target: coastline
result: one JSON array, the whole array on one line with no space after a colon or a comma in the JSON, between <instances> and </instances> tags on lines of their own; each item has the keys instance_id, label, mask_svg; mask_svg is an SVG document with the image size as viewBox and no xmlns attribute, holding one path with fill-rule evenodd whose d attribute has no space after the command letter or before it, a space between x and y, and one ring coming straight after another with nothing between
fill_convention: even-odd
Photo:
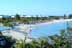
<instances>
[{"instance_id":1,"label":"coastline","mask_svg":"<svg viewBox=\"0 0 72 48\"><path fill-rule=\"evenodd\" d=\"M48 24L60 23L61 21L61 23L64 22L72 21L72 19L60 19L58 20L48 21L40 23L37 23L35 24L36 26Z\"/></svg>"},{"instance_id":2,"label":"coastline","mask_svg":"<svg viewBox=\"0 0 72 48\"><path fill-rule=\"evenodd\" d=\"M30 32L28 31L32 30L33 27L45 25L50 24L59 23L63 23L68 21L72 21L72 19L62 19L58 20L55 20L42 22L37 23L33 24L21 24L18 26L16 27L26 32Z\"/></svg>"},{"instance_id":3,"label":"coastline","mask_svg":"<svg viewBox=\"0 0 72 48\"><path fill-rule=\"evenodd\" d=\"M17 27L22 31L30 32L30 29L31 31L33 27L38 26L49 24L51 24L63 22L72 21L72 19L62 19L58 20L48 21L45 22L33 24L19 24L21 25ZM14 31L15 30L4 30L6 31L2 31L3 35L8 35L10 35L15 38L15 39L22 40L20 39L25 40L23 38L25 37L23 33L22 35L22 32ZM8 34L7 33L7 31L8 31ZM9 33L10 31L10 34Z\"/></svg>"}]
</instances>

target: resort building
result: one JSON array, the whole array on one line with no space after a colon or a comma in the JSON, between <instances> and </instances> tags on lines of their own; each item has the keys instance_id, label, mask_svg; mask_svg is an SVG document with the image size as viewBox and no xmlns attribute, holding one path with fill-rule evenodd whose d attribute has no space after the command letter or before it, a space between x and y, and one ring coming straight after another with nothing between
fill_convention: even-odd
<instances>
[{"instance_id":1,"label":"resort building","mask_svg":"<svg viewBox=\"0 0 72 48\"><path fill-rule=\"evenodd\" d=\"M11 18L15 18L14 14L13 16L12 14Z\"/></svg>"},{"instance_id":2,"label":"resort building","mask_svg":"<svg viewBox=\"0 0 72 48\"><path fill-rule=\"evenodd\" d=\"M30 15L23 15L23 17L33 17Z\"/></svg>"},{"instance_id":3,"label":"resort building","mask_svg":"<svg viewBox=\"0 0 72 48\"><path fill-rule=\"evenodd\" d=\"M0 18L3 18L2 14L1 16L0 14Z\"/></svg>"}]
</instances>

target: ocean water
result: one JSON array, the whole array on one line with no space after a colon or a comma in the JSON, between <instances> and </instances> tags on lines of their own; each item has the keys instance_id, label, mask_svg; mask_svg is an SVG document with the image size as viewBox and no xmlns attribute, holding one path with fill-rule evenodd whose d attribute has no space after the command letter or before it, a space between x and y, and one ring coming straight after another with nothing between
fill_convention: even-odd
<instances>
[{"instance_id":1,"label":"ocean water","mask_svg":"<svg viewBox=\"0 0 72 48\"><path fill-rule=\"evenodd\" d=\"M0 26L0 31L7 30L11 29L11 27Z\"/></svg>"},{"instance_id":2,"label":"ocean water","mask_svg":"<svg viewBox=\"0 0 72 48\"><path fill-rule=\"evenodd\" d=\"M60 22L58 23L48 24L35 27L33 27L31 32L31 36L35 38L42 37L46 37L51 35L60 34L60 30L62 29L66 29L67 25L67 22ZM70 27L71 25L72 27L72 22L68 22Z\"/></svg>"}]
</instances>

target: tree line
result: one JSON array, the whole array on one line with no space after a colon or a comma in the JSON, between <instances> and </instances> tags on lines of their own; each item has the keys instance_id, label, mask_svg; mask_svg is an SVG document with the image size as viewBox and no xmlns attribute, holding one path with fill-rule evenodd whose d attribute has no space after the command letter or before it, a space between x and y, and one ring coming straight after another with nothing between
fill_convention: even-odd
<instances>
[{"instance_id":1,"label":"tree line","mask_svg":"<svg viewBox=\"0 0 72 48\"><path fill-rule=\"evenodd\" d=\"M72 18L72 14L69 14L69 16L63 15L65 16L49 16L39 17L37 14L35 18L34 16L28 17L19 17L22 15L16 14L14 18L8 17L4 17L4 15L1 19L0 17L0 23L6 24L4 23L10 24L11 22L15 22L26 23L26 24L35 22L46 21L46 20L50 21L56 19L56 20L59 19L71 19ZM25 16L25 15L24 14L24 16Z\"/></svg>"}]
</instances>

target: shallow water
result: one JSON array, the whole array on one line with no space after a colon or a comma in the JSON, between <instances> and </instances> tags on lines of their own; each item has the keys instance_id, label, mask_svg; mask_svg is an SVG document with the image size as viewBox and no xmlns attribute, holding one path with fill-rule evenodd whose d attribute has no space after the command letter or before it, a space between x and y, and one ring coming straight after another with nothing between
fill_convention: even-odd
<instances>
[{"instance_id":1,"label":"shallow water","mask_svg":"<svg viewBox=\"0 0 72 48\"><path fill-rule=\"evenodd\" d=\"M0 26L0 31L12 29L10 27Z\"/></svg>"},{"instance_id":2,"label":"shallow water","mask_svg":"<svg viewBox=\"0 0 72 48\"><path fill-rule=\"evenodd\" d=\"M63 23L58 23L48 24L40 26L33 27L32 31L31 32L32 37L36 38L44 36L48 36L56 34L59 34L61 29L66 29L67 23L65 22L61 22ZM72 26L72 22L69 22L69 25Z\"/></svg>"}]
</instances>

